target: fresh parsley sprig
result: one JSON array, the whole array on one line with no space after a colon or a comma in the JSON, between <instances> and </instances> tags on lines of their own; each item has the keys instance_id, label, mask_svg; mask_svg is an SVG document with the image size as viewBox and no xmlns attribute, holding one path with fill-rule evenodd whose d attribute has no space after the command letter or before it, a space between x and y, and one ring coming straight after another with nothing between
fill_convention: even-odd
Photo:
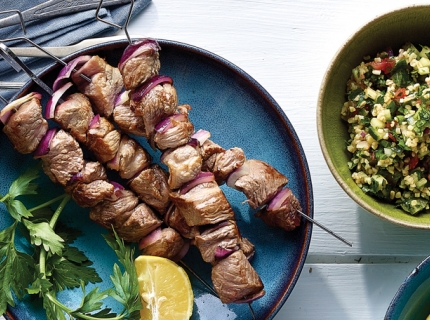
<instances>
[{"instance_id":1,"label":"fresh parsley sprig","mask_svg":"<svg viewBox=\"0 0 430 320\"><path fill-rule=\"evenodd\" d=\"M142 307L138 289L137 275L134 265L134 249L123 242L113 230L113 236L104 236L107 243L116 253L124 271L115 263L111 279L114 287L101 291L96 287L86 294L85 286L89 283L96 283L102 281L94 268L90 267L92 263L81 251L71 245L77 236L76 231L61 225L57 226L58 220L70 198L67 194L60 196L28 210L23 202L16 197L37 194L38 184L34 182L38 177L40 164L27 170L11 184L8 194L0 197L0 202L4 203L14 221L10 226L0 232L0 314L5 314L8 305L15 306L14 296L18 299L22 299L26 295L39 295L43 301L44 306L48 320L69 319L125 319L130 320L139 319L139 311ZM56 294L63 289L81 287L83 295L80 305L74 310L66 306L57 300ZM103 300L110 296L123 304L124 308L119 314L114 313L108 308L103 308ZM16 232L21 232L31 249L29 253L19 251L15 245ZM54 213L49 206L61 201Z\"/></svg>"}]
</instances>

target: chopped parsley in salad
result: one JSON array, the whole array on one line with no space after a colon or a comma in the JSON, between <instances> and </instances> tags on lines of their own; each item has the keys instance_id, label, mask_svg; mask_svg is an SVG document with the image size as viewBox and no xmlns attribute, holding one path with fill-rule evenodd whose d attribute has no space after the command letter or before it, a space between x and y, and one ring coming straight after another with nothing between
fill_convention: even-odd
<instances>
[{"instance_id":1,"label":"chopped parsley in salad","mask_svg":"<svg viewBox=\"0 0 430 320\"><path fill-rule=\"evenodd\" d=\"M419 49L408 42L399 51L396 57L390 48L378 54L374 58L366 57L362 63L352 70L352 74L347 84L347 101L343 106L341 113L342 119L347 122L350 138L347 142L347 149L352 155L348 165L352 173L352 178L365 193L395 204L412 215L428 210L430 206L430 61L430 48L424 45Z\"/></svg>"}]
</instances>

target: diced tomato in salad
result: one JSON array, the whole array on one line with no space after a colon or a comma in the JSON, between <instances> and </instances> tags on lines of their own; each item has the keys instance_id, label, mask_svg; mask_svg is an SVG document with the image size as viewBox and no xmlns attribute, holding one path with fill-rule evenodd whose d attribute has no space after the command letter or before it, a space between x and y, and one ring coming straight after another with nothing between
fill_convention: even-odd
<instances>
[{"instance_id":1,"label":"diced tomato in salad","mask_svg":"<svg viewBox=\"0 0 430 320\"><path fill-rule=\"evenodd\" d=\"M369 63L372 67L372 68L376 70L380 70L385 74L387 74L391 72L391 71L394 67L396 63L394 59L389 58L385 58L380 61L381 62L374 61Z\"/></svg>"},{"instance_id":2,"label":"diced tomato in salad","mask_svg":"<svg viewBox=\"0 0 430 320\"><path fill-rule=\"evenodd\" d=\"M406 89L404 88L400 88L394 93L394 97L393 98L397 100L401 99L405 97L406 97Z\"/></svg>"},{"instance_id":3,"label":"diced tomato in salad","mask_svg":"<svg viewBox=\"0 0 430 320\"><path fill-rule=\"evenodd\" d=\"M414 169L417 165L419 161L418 156L416 155L412 157L411 158L409 162L409 169Z\"/></svg>"}]
</instances>

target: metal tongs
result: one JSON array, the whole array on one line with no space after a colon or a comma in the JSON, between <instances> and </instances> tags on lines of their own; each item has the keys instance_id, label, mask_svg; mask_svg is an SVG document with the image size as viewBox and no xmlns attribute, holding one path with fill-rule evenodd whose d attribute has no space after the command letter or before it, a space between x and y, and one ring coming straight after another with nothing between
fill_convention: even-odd
<instances>
[{"instance_id":1,"label":"metal tongs","mask_svg":"<svg viewBox=\"0 0 430 320\"><path fill-rule=\"evenodd\" d=\"M78 0L72 0L65 2L62 0L51 0L22 12L18 10L14 10L0 11L0 14L16 13L14 15L0 20L0 28L16 24L20 24L24 35L26 34L25 22L37 19L45 18L49 18L61 15L73 13L91 9L96 9L95 18L104 23L115 27L119 29L124 30L130 44L132 43L131 38L127 30L128 25L130 20L134 4L134 0L87 0L83 3ZM16 55L11 49L4 44L6 42L20 40L28 42L31 46L39 50L44 55L52 58L61 64L66 65L66 63L62 60L26 37L18 37L14 38L4 39L0 41L0 55L18 72L22 70L36 83L49 94L53 94L52 90L31 71ZM125 24L121 26L103 19L99 17L99 12L102 7L124 4L130 3L130 7ZM22 87L23 83L16 82L0 82L1 87L10 89L14 89ZM9 102L0 95L0 100L7 104ZM90 81L85 75L81 75L85 80Z\"/></svg>"},{"instance_id":2,"label":"metal tongs","mask_svg":"<svg viewBox=\"0 0 430 320\"><path fill-rule=\"evenodd\" d=\"M17 14L6 18L0 19L0 28L9 26L21 23L23 26L25 22L42 19L47 19L62 15L70 14L74 13L102 7L106 7L130 3L131 0L106 0L101 2L98 0L87 0L83 1L75 0L50 0L22 12L13 10L8 11L4 11L1 13L11 13L15 12Z\"/></svg>"}]
</instances>

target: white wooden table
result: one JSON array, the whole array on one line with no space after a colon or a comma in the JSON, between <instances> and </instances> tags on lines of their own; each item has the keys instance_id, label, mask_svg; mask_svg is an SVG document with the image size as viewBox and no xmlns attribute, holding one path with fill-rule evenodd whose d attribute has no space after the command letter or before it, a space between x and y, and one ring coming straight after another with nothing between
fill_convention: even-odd
<instances>
[{"instance_id":1,"label":"white wooden table","mask_svg":"<svg viewBox=\"0 0 430 320\"><path fill-rule=\"evenodd\" d=\"M154 0L150 6L130 23L129 33L188 43L211 51L234 63L252 76L270 93L283 109L296 130L306 154L312 177L315 205L315 219L354 243L352 249L315 226L307 261L299 280L289 298L275 319L343 319L383 319L388 306L400 285L412 269L430 253L430 232L400 227L382 220L363 210L344 193L332 176L324 160L318 143L316 125L316 106L320 83L330 61L344 41L363 24L391 9L415 3L425 3L425 1L385 0L363 0L357 1L331 0Z\"/></svg>"}]
</instances>

